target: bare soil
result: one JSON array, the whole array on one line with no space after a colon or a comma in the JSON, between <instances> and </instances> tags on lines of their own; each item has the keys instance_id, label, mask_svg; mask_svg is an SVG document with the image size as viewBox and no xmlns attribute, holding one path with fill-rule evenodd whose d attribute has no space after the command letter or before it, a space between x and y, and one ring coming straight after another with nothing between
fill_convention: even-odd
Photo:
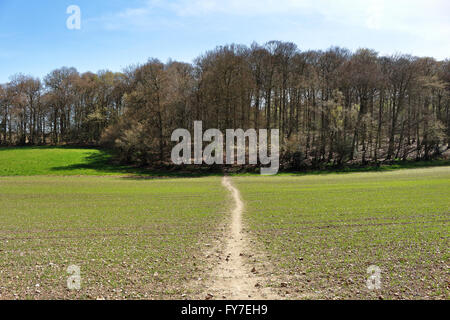
<instances>
[{"instance_id":1,"label":"bare soil","mask_svg":"<svg viewBox=\"0 0 450 320\"><path fill-rule=\"evenodd\" d=\"M217 264L211 271L206 288L207 292L204 293L204 298L209 299L228 299L235 300L256 299L260 300L269 299L283 299L274 289L266 285L270 282L266 274L268 267L266 262L264 266L264 271L260 269L262 265L261 263L256 264L256 259L252 260L254 249L251 248L251 242L243 230L242 215L244 210L244 206L238 189L233 186L229 177L225 176L222 181L223 186L230 192L234 203L231 216L231 221L225 233L225 237L223 247L218 249L216 257L220 260Z\"/></svg>"}]
</instances>

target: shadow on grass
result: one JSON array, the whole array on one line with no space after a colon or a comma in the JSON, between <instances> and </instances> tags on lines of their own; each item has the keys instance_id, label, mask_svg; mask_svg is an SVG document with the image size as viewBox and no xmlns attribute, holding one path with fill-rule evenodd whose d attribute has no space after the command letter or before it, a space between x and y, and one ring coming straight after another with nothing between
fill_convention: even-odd
<instances>
[{"instance_id":1,"label":"shadow on grass","mask_svg":"<svg viewBox=\"0 0 450 320\"><path fill-rule=\"evenodd\" d=\"M240 167L196 165L167 165L149 168L126 165L122 165L114 162L114 154L110 150L79 146L29 146L25 147L10 147L0 148L0 152L7 150L20 150L27 149L31 150L72 149L83 149L96 151L86 157L82 163L50 168L51 171L56 172L80 171L80 175L83 175L83 170L95 171L86 174L91 175L120 175L124 179L135 179L180 178L190 178L213 176L221 176L225 173L232 176L252 176L259 175L259 167L255 166ZM310 169L306 168L301 171L290 170L280 171L279 175L311 175L342 174L362 172L384 172L405 169L422 168L442 166L450 166L450 160L414 161L400 161L387 164L362 166L351 166L340 168L329 166L325 166L320 169Z\"/></svg>"},{"instance_id":2,"label":"shadow on grass","mask_svg":"<svg viewBox=\"0 0 450 320\"><path fill-rule=\"evenodd\" d=\"M114 162L114 155L111 151L95 149L98 153L91 154L85 158L83 163L50 168L53 171L73 171L94 170L97 174L114 175L127 175L121 178L124 179L134 179L138 180L145 179L170 178L178 178L217 176L222 176L223 172L220 168L214 167L177 166L168 166L153 168L136 167L127 165L122 165Z\"/></svg>"}]
</instances>

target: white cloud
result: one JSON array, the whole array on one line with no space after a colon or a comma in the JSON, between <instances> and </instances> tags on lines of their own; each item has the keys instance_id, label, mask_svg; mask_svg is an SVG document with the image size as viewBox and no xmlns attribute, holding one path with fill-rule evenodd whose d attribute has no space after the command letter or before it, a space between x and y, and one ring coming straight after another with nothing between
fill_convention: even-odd
<instances>
[{"instance_id":1,"label":"white cloud","mask_svg":"<svg viewBox=\"0 0 450 320\"><path fill-rule=\"evenodd\" d=\"M311 19L317 19L318 25L323 25L323 21L329 26L345 26L347 30L367 31L378 32L379 36L386 37L386 43L403 35L412 42L410 48L416 54L436 55L442 57L448 56L450 32L450 1L446 0L175 0L171 1L161 0L146 0L143 6L136 8L129 8L120 12L99 19L105 28L111 30L128 29L145 31L158 29L163 31L173 29L184 28L188 25L196 26L197 21L201 21L201 18L213 18L218 15L222 17L221 21L226 21L226 17L237 18L248 22L252 18L270 18L290 26L285 28L285 33L293 32L291 26L296 24L300 30L305 23L311 24ZM326 37L330 30L322 30L315 26L314 34L322 34ZM220 28L209 22L209 28ZM342 35L345 40L349 35ZM308 24L304 28L312 28ZM362 32L354 32L360 36ZM226 25L223 30L228 30ZM308 22L304 22L305 17Z\"/></svg>"},{"instance_id":2,"label":"white cloud","mask_svg":"<svg viewBox=\"0 0 450 320\"><path fill-rule=\"evenodd\" d=\"M129 8L118 14L118 17L123 18L132 18L144 16L150 13L150 9L146 7L142 7L144 8L138 8L132 9L134 8Z\"/></svg>"},{"instance_id":3,"label":"white cloud","mask_svg":"<svg viewBox=\"0 0 450 320\"><path fill-rule=\"evenodd\" d=\"M242 16L275 15L286 15L293 16L301 14L318 14L330 21L343 24L350 24L356 27L391 31L406 32L427 37L439 36L443 35L450 36L450 21L449 17L450 7L450 2L446 0L348 0L181 0L170 2L156 1L149 1L149 6L161 7L171 10L180 16L202 16L212 14L222 14Z\"/></svg>"},{"instance_id":4,"label":"white cloud","mask_svg":"<svg viewBox=\"0 0 450 320\"><path fill-rule=\"evenodd\" d=\"M146 5L138 8L127 8L119 12L106 14L100 17L87 20L88 22L99 23L105 29L111 31L124 30L128 30L137 31L135 30L145 31L159 29L182 27L181 23L170 18L166 17L158 16L153 9L155 8L159 1L153 0L151 1L147 1Z\"/></svg>"},{"instance_id":5,"label":"white cloud","mask_svg":"<svg viewBox=\"0 0 450 320\"><path fill-rule=\"evenodd\" d=\"M398 0L394 1L382 0L371 0L369 8L367 11L366 26L371 29L379 29L383 30L403 32L426 38L438 38L442 40L450 37L450 20L448 17L450 10L450 3L445 0L432 0L428 1L416 0Z\"/></svg>"}]
</instances>

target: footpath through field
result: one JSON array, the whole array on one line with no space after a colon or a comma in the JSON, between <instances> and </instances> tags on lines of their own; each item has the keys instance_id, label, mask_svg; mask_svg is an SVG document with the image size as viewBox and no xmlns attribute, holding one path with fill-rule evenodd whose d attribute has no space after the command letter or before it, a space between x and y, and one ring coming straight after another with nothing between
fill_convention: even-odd
<instances>
[{"instance_id":1,"label":"footpath through field","mask_svg":"<svg viewBox=\"0 0 450 320\"><path fill-rule=\"evenodd\" d=\"M211 283L208 287L208 294L212 294L213 298L219 298L236 300L253 299L281 299L270 287L263 288L262 284L266 282L263 278L245 259L245 253L251 252L250 243L243 231L242 222L242 217L244 206L238 189L232 185L230 178L225 176L222 181L223 186L231 193L234 202L234 206L232 210L231 224L227 233L228 237L225 240L225 252L226 258L221 261L212 272L211 279Z\"/></svg>"}]
</instances>

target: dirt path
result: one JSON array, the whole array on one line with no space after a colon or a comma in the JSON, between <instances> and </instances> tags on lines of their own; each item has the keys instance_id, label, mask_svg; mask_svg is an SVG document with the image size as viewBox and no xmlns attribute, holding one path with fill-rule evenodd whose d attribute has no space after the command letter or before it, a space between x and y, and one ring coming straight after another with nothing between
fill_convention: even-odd
<instances>
[{"instance_id":1,"label":"dirt path","mask_svg":"<svg viewBox=\"0 0 450 320\"><path fill-rule=\"evenodd\" d=\"M244 205L241 199L239 190L233 186L229 177L224 177L222 181L223 186L229 190L232 195L234 202L234 207L232 211L232 217L229 232L225 233L229 235L225 240L225 247L224 256L211 274L211 283L208 288L208 294L212 295L214 299L231 299L235 300L252 299L280 299L281 297L274 293L270 287L262 288L266 282L262 275L249 263L247 258L252 251L249 245L249 241L242 229L242 217Z\"/></svg>"}]
</instances>

